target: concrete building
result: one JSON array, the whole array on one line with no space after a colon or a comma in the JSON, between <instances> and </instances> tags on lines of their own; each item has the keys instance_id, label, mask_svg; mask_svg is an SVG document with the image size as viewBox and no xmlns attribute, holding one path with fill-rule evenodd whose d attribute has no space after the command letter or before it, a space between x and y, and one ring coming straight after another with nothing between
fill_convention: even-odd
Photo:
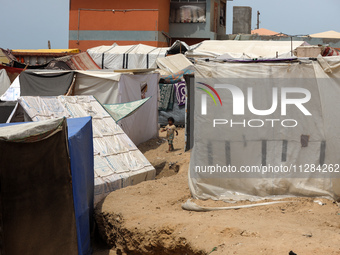
<instances>
[{"instance_id":1,"label":"concrete building","mask_svg":"<svg viewBox=\"0 0 340 255\"><path fill-rule=\"evenodd\" d=\"M193 44L205 40L222 38L226 33L226 3L233 0L128 0L121 1L114 0L70 0L69 31L69 48L78 48L84 51L90 48L101 45L111 45L114 43L121 45L128 45L141 43L153 46L164 47L179 39L188 43Z\"/></svg>"},{"instance_id":2,"label":"concrete building","mask_svg":"<svg viewBox=\"0 0 340 255\"><path fill-rule=\"evenodd\" d=\"M190 45L205 40L216 40L222 38L226 33L226 15L227 1L234 1L232 0L170 0L170 17L169 34L174 42L177 39L184 41ZM192 22L186 22L185 18L180 21L178 16L186 16L186 11L190 7L193 14L193 18ZM195 19L195 12L197 13L199 18ZM203 13L203 16L199 15Z\"/></svg>"},{"instance_id":3,"label":"concrete building","mask_svg":"<svg viewBox=\"0 0 340 255\"><path fill-rule=\"evenodd\" d=\"M251 25L252 13L252 9L251 7L243 6L234 6L233 9L233 34L251 34Z\"/></svg>"}]
</instances>

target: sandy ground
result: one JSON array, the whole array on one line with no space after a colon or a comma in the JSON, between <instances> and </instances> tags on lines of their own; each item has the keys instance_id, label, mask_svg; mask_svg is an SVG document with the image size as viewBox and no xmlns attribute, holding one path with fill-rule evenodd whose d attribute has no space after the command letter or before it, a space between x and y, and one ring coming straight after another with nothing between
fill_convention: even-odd
<instances>
[{"instance_id":1,"label":"sandy ground","mask_svg":"<svg viewBox=\"0 0 340 255\"><path fill-rule=\"evenodd\" d=\"M294 198L284 199L290 203L263 206L254 208L207 212L192 212L183 210L181 206L190 196L187 180L187 172L190 159L190 152L184 152L184 130L181 129L174 143L175 151L166 154L167 144L163 139L166 133L160 133L160 139L153 139L139 146L141 150L157 170L158 175L156 180L144 182L134 186L125 188L112 193L96 208L97 231L94 254L100 255L113 254L249 254L299 254L340 254L340 209L338 205L329 200L310 198ZM204 206L227 206L230 205L220 201L194 201L198 204ZM235 204L250 204L249 200ZM313 202L316 200L322 201L323 205Z\"/></svg>"}]
</instances>

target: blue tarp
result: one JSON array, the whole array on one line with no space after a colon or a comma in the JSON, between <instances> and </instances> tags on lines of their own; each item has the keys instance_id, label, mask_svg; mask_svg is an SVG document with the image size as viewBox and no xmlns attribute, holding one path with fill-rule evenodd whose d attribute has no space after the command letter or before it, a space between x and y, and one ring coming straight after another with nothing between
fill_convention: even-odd
<instances>
[{"instance_id":1,"label":"blue tarp","mask_svg":"<svg viewBox=\"0 0 340 255\"><path fill-rule=\"evenodd\" d=\"M78 244L78 250L80 255L88 255L92 254L90 235L92 227L91 223L93 222L93 215L94 183L94 168L93 145L92 124L91 117L84 117L82 118L75 118L67 119L69 151L71 162L72 182L74 202L76 221Z\"/></svg>"},{"instance_id":2,"label":"blue tarp","mask_svg":"<svg viewBox=\"0 0 340 255\"><path fill-rule=\"evenodd\" d=\"M85 117L81 118L77 118L67 119L69 153L71 166L72 182L73 196L75 212L77 233L78 249L78 255L88 255L92 254L90 235L93 225L93 215L94 207L93 203L94 195L94 167L93 146L92 123L91 117ZM9 123L5 124L0 124L0 127L12 125L22 124L24 123Z\"/></svg>"}]
</instances>

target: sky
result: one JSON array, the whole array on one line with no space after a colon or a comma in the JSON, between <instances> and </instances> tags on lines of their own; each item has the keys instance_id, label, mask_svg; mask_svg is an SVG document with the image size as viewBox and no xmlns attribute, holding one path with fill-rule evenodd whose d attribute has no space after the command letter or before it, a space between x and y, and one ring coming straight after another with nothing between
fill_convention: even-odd
<instances>
[{"instance_id":1,"label":"sky","mask_svg":"<svg viewBox=\"0 0 340 255\"><path fill-rule=\"evenodd\" d=\"M69 0L13 0L9 1L1 0L1 14L2 26L0 26L0 47L12 49L46 49L50 39L52 48L57 48L61 49L68 48ZM248 6L252 7L252 29L256 28L256 14L258 9L261 13L260 18L260 28L266 28L276 32L280 32L291 35L303 35L317 33L332 30L340 32L340 0L237 0L227 1L227 33L232 33L232 6ZM120 0L111 0L114 1L122 1Z\"/></svg>"}]
</instances>

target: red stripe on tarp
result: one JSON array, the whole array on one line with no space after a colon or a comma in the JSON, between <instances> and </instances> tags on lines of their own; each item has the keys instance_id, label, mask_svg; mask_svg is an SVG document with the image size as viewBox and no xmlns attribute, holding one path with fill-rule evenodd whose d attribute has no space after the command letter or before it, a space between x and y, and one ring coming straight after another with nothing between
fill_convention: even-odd
<instances>
[{"instance_id":1,"label":"red stripe on tarp","mask_svg":"<svg viewBox=\"0 0 340 255\"><path fill-rule=\"evenodd\" d=\"M71 62L76 66L77 70L92 70L101 69L93 60L90 55L86 52L81 52L83 53L80 53L71 57Z\"/></svg>"}]
</instances>

